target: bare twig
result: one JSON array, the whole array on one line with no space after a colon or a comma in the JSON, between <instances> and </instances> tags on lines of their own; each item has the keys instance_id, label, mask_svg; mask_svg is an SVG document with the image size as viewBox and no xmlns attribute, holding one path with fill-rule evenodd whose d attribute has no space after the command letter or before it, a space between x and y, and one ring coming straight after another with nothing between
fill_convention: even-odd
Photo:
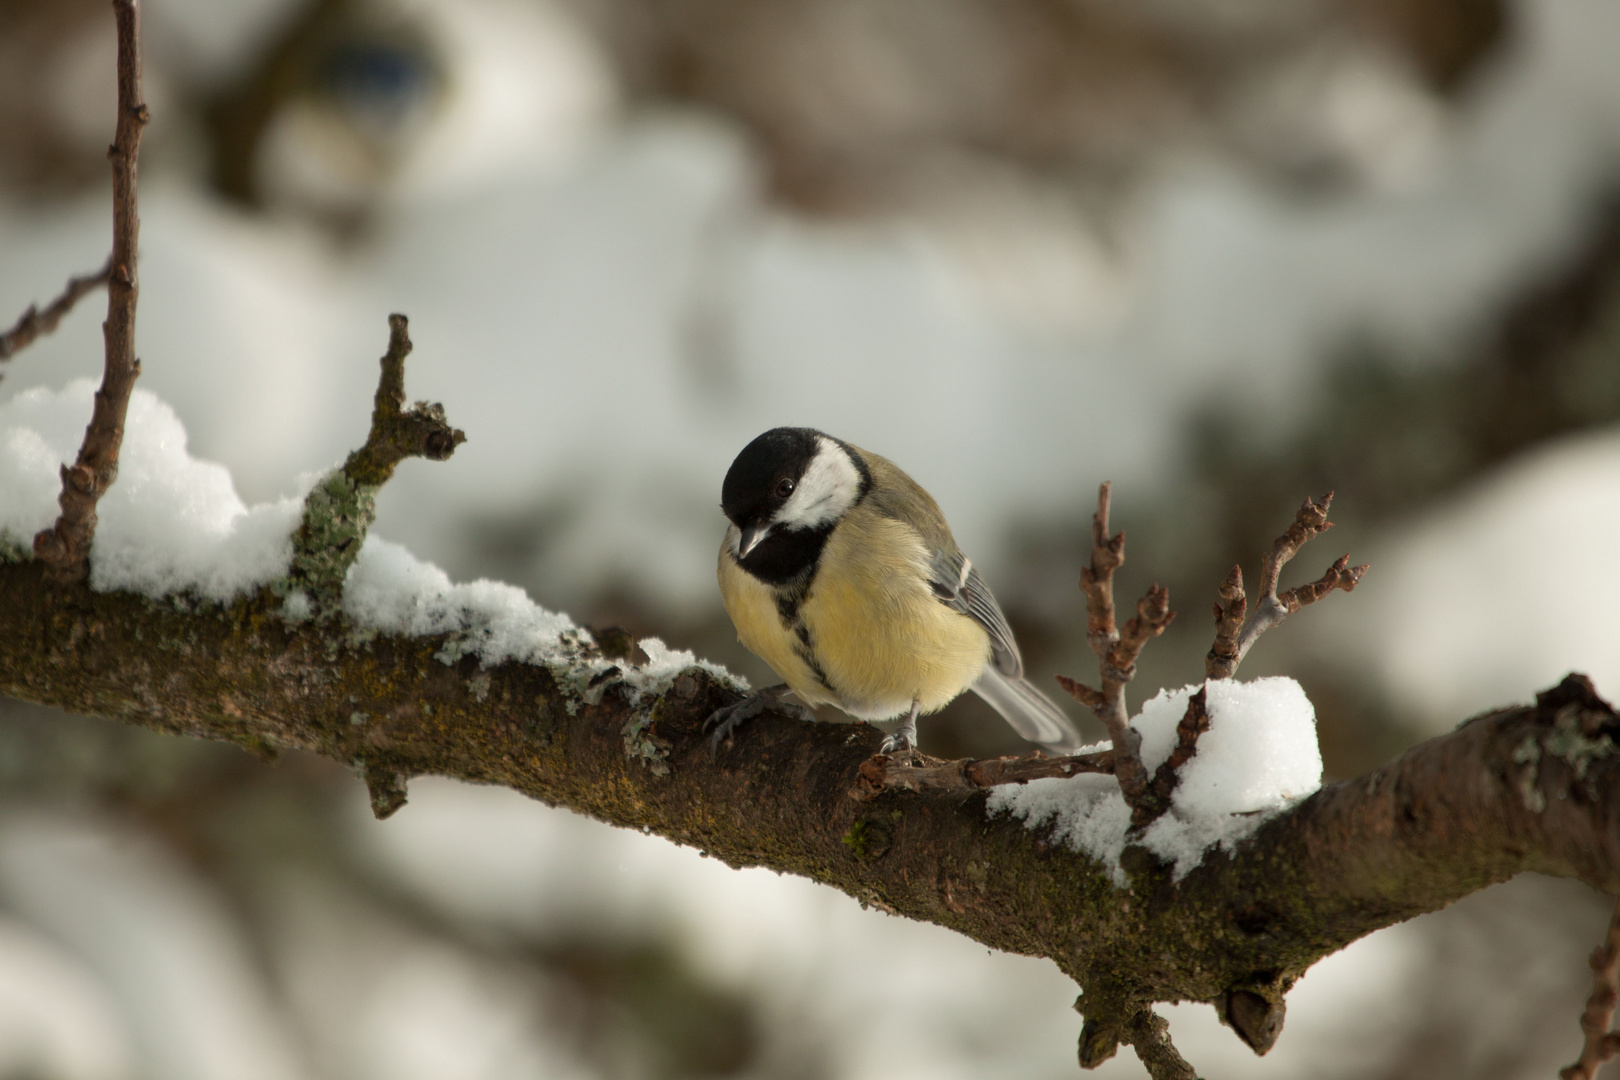
<instances>
[{"instance_id":1,"label":"bare twig","mask_svg":"<svg viewBox=\"0 0 1620 1080\"><path fill-rule=\"evenodd\" d=\"M1599 1070L1604 1063L1620 1055L1620 1035L1610 1031L1615 1008L1620 1001L1620 903L1616 905L1604 943L1591 954L1589 962L1593 972L1593 989L1579 1021L1586 1040L1577 1063L1560 1070L1560 1080L1595 1080Z\"/></svg>"},{"instance_id":2,"label":"bare twig","mask_svg":"<svg viewBox=\"0 0 1620 1080\"><path fill-rule=\"evenodd\" d=\"M110 259L98 272L71 278L65 290L42 310L31 304L15 324L9 329L0 334L0 361L5 361L31 344L39 337L53 332L62 320L83 297L107 282L111 272L112 264Z\"/></svg>"},{"instance_id":3,"label":"bare twig","mask_svg":"<svg viewBox=\"0 0 1620 1080\"><path fill-rule=\"evenodd\" d=\"M1026 756L946 761L919 755L909 760L884 754L875 755L861 764L856 784L850 790L851 797L863 801L890 790L967 792L1009 783L1025 783L1034 779L1071 776L1085 773L1112 774L1114 751L1106 751L1067 757L1048 757L1036 752Z\"/></svg>"},{"instance_id":4,"label":"bare twig","mask_svg":"<svg viewBox=\"0 0 1620 1080\"><path fill-rule=\"evenodd\" d=\"M1140 737L1131 729L1124 688L1135 675L1135 661L1148 640L1161 634L1176 616L1168 607L1168 592L1155 584L1137 604L1137 615L1126 624L1122 634L1116 624L1113 573L1124 561L1125 533L1109 536L1110 484L1106 482L1099 487L1098 506L1093 523L1093 548L1090 566L1082 569L1080 586L1087 600L1087 640L1100 661L1101 691L1060 675L1057 681L1080 702L1088 706L1107 729L1114 746L1114 771L1126 800L1136 807L1145 797L1150 782L1139 756Z\"/></svg>"},{"instance_id":5,"label":"bare twig","mask_svg":"<svg viewBox=\"0 0 1620 1080\"><path fill-rule=\"evenodd\" d=\"M1218 602L1213 609L1217 629L1215 641L1206 657L1206 677L1227 677L1217 673L1224 670L1228 674L1236 669L1238 658L1238 640L1247 611L1247 600L1240 566L1234 565L1229 575L1218 588L1218 594L1224 605Z\"/></svg>"},{"instance_id":6,"label":"bare twig","mask_svg":"<svg viewBox=\"0 0 1620 1080\"><path fill-rule=\"evenodd\" d=\"M1216 605L1217 637L1206 659L1206 675L1211 678L1230 678L1258 637L1304 606L1316 602L1336 589L1351 592L1369 567L1365 564L1351 568L1347 555L1336 561L1319 580L1278 595L1277 586L1282 568L1308 540L1333 527L1326 517L1334 494L1330 491L1318 503L1307 498L1287 531L1277 539L1263 562L1260 599L1252 618L1238 632L1234 625L1241 620L1247 602L1238 568L1221 585L1220 594L1228 602L1226 606Z\"/></svg>"},{"instance_id":7,"label":"bare twig","mask_svg":"<svg viewBox=\"0 0 1620 1080\"><path fill-rule=\"evenodd\" d=\"M62 468L61 512L54 526L34 537L34 554L49 567L58 583L78 582L87 576L90 545L96 528L96 503L115 480L128 400L141 368L135 354L134 330L138 290L136 271L139 220L137 211L136 170L140 138L150 115L142 99L138 0L113 0L117 37L118 110L114 144L109 149L113 178L113 247L110 260L108 317L104 325L105 358L103 383L95 395L93 413L74 466Z\"/></svg>"},{"instance_id":8,"label":"bare twig","mask_svg":"<svg viewBox=\"0 0 1620 1080\"><path fill-rule=\"evenodd\" d=\"M1132 1016L1126 1027L1126 1036L1153 1080L1198 1080L1196 1072L1181 1056L1170 1039L1167 1021L1148 1008L1143 1008Z\"/></svg>"},{"instance_id":9,"label":"bare twig","mask_svg":"<svg viewBox=\"0 0 1620 1080\"><path fill-rule=\"evenodd\" d=\"M1155 771L1149 787L1150 798L1133 807L1133 825L1141 829L1168 809L1178 781L1180 769L1196 754L1197 739L1209 728L1206 689L1201 688L1190 697L1184 714L1177 726L1177 743L1170 755Z\"/></svg>"}]
</instances>

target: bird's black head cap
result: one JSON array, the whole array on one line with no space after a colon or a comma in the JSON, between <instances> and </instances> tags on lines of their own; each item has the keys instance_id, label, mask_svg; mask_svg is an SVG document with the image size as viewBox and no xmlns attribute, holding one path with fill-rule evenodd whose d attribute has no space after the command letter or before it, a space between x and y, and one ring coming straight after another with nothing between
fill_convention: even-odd
<instances>
[{"instance_id":1,"label":"bird's black head cap","mask_svg":"<svg viewBox=\"0 0 1620 1080\"><path fill-rule=\"evenodd\" d=\"M840 514L869 491L873 477L862 455L843 442L809 428L775 428L757 437L736 457L722 485L722 509L740 531L731 552L748 572L769 583L783 585L811 571ZM829 471L825 457L837 453L839 460ZM809 476L819 458L824 466L813 476ZM848 480L857 481L852 491Z\"/></svg>"},{"instance_id":2,"label":"bird's black head cap","mask_svg":"<svg viewBox=\"0 0 1620 1080\"><path fill-rule=\"evenodd\" d=\"M741 527L769 520L784 504L820 449L822 433L813 429L780 427L770 430L753 439L735 458L723 482L721 506L727 517Z\"/></svg>"}]
</instances>

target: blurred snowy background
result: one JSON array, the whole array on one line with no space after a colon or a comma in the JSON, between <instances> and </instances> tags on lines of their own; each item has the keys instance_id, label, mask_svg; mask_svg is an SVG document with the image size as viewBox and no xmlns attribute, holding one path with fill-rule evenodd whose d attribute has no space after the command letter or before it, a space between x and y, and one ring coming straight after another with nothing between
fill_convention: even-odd
<instances>
[{"instance_id":1,"label":"blurred snowy background","mask_svg":"<svg viewBox=\"0 0 1620 1080\"><path fill-rule=\"evenodd\" d=\"M149 127L142 157L141 383L176 406L197 455L226 463L249 503L286 494L362 439L389 310L412 317L411 395L442 401L470 439L449 464L408 463L383 495L377 530L463 578L497 576L587 623L659 635L759 679L767 673L736 644L712 585L719 478L748 438L779 423L816 425L895 459L934 493L1007 607L1037 678L1086 673L1077 569L1096 483L1115 480L1115 521L1132 535L1125 590L1162 580L1184 617L1144 659L1137 700L1198 674L1214 585L1235 560L1251 568L1304 494L1336 489L1338 530L1303 557L1302 577L1346 550L1374 566L1364 583L1266 638L1246 674L1294 674L1316 701L1328 778L1352 775L1486 706L1525 699L1577 668L1620 695L1620 98L1620 6L1601 0L145 0ZM799 1080L1074 1076L1076 990L1049 963L997 954L802 881L730 868L500 792L419 779L395 819L372 822L361 787L333 765L294 757L269 770L240 753L0 701L0 1078L7 1080L783 1077ZM1570 1057L1606 902L1573 884L1525 878L1373 937L1318 965L1293 993L1281 1043L1258 1061L1200 1005L1167 1010L1180 1047L1208 1077L1548 1077ZM0 0L0 323L103 261L110 242L103 150L112 130L113 32L103 0ZM57 332L5 366L0 397L99 371L101 301L91 298ZM976 699L923 726L924 749L951 755L1016 749ZM1144 1076L1128 1052L1097 1075Z\"/></svg>"}]
</instances>

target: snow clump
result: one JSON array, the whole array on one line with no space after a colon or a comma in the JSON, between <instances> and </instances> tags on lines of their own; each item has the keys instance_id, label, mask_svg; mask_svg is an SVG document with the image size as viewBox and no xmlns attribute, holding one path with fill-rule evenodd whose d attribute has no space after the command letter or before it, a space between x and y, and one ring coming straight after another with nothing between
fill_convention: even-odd
<instances>
[{"instance_id":1,"label":"snow clump","mask_svg":"<svg viewBox=\"0 0 1620 1080\"><path fill-rule=\"evenodd\" d=\"M98 591L127 591L158 599L188 591L225 603L285 574L292 554L292 534L300 523L302 499L289 497L247 508L236 493L229 473L223 466L189 456L186 432L172 409L151 393L137 388L129 400L117 480L97 504L98 522L91 550L91 587ZM59 391L36 387L0 404L0 551L31 552L33 535L53 524L59 513L60 465L74 461L91 415L95 383L78 378Z\"/></svg>"},{"instance_id":2,"label":"snow clump","mask_svg":"<svg viewBox=\"0 0 1620 1080\"><path fill-rule=\"evenodd\" d=\"M1177 882L1198 865L1213 846L1231 849L1266 821L1319 788L1323 768L1316 736L1314 709L1297 681L1275 676L1244 683L1228 679L1205 682L1210 727L1198 740L1196 755L1182 768L1170 809L1134 840L1173 866ZM1120 888L1129 884L1120 862L1132 815L1113 776L1086 774L997 786L991 793L987 810L1021 817L1031 829L1050 827L1054 838L1103 862ZM1158 693L1130 724L1141 736L1141 755L1149 774L1168 758L1177 741L1176 728L1197 685Z\"/></svg>"}]
</instances>

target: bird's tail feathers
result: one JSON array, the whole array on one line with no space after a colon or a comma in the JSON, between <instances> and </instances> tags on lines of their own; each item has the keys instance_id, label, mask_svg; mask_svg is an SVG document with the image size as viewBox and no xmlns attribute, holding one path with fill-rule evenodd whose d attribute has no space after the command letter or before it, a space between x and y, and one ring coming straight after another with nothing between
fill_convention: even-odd
<instances>
[{"instance_id":1,"label":"bird's tail feathers","mask_svg":"<svg viewBox=\"0 0 1620 1080\"><path fill-rule=\"evenodd\" d=\"M1054 753L1065 755L1073 753L1083 745L1079 732L1069 718L1048 698L1022 677L1010 677L999 672L993 665L988 665L971 689L993 707L1020 736Z\"/></svg>"}]
</instances>

